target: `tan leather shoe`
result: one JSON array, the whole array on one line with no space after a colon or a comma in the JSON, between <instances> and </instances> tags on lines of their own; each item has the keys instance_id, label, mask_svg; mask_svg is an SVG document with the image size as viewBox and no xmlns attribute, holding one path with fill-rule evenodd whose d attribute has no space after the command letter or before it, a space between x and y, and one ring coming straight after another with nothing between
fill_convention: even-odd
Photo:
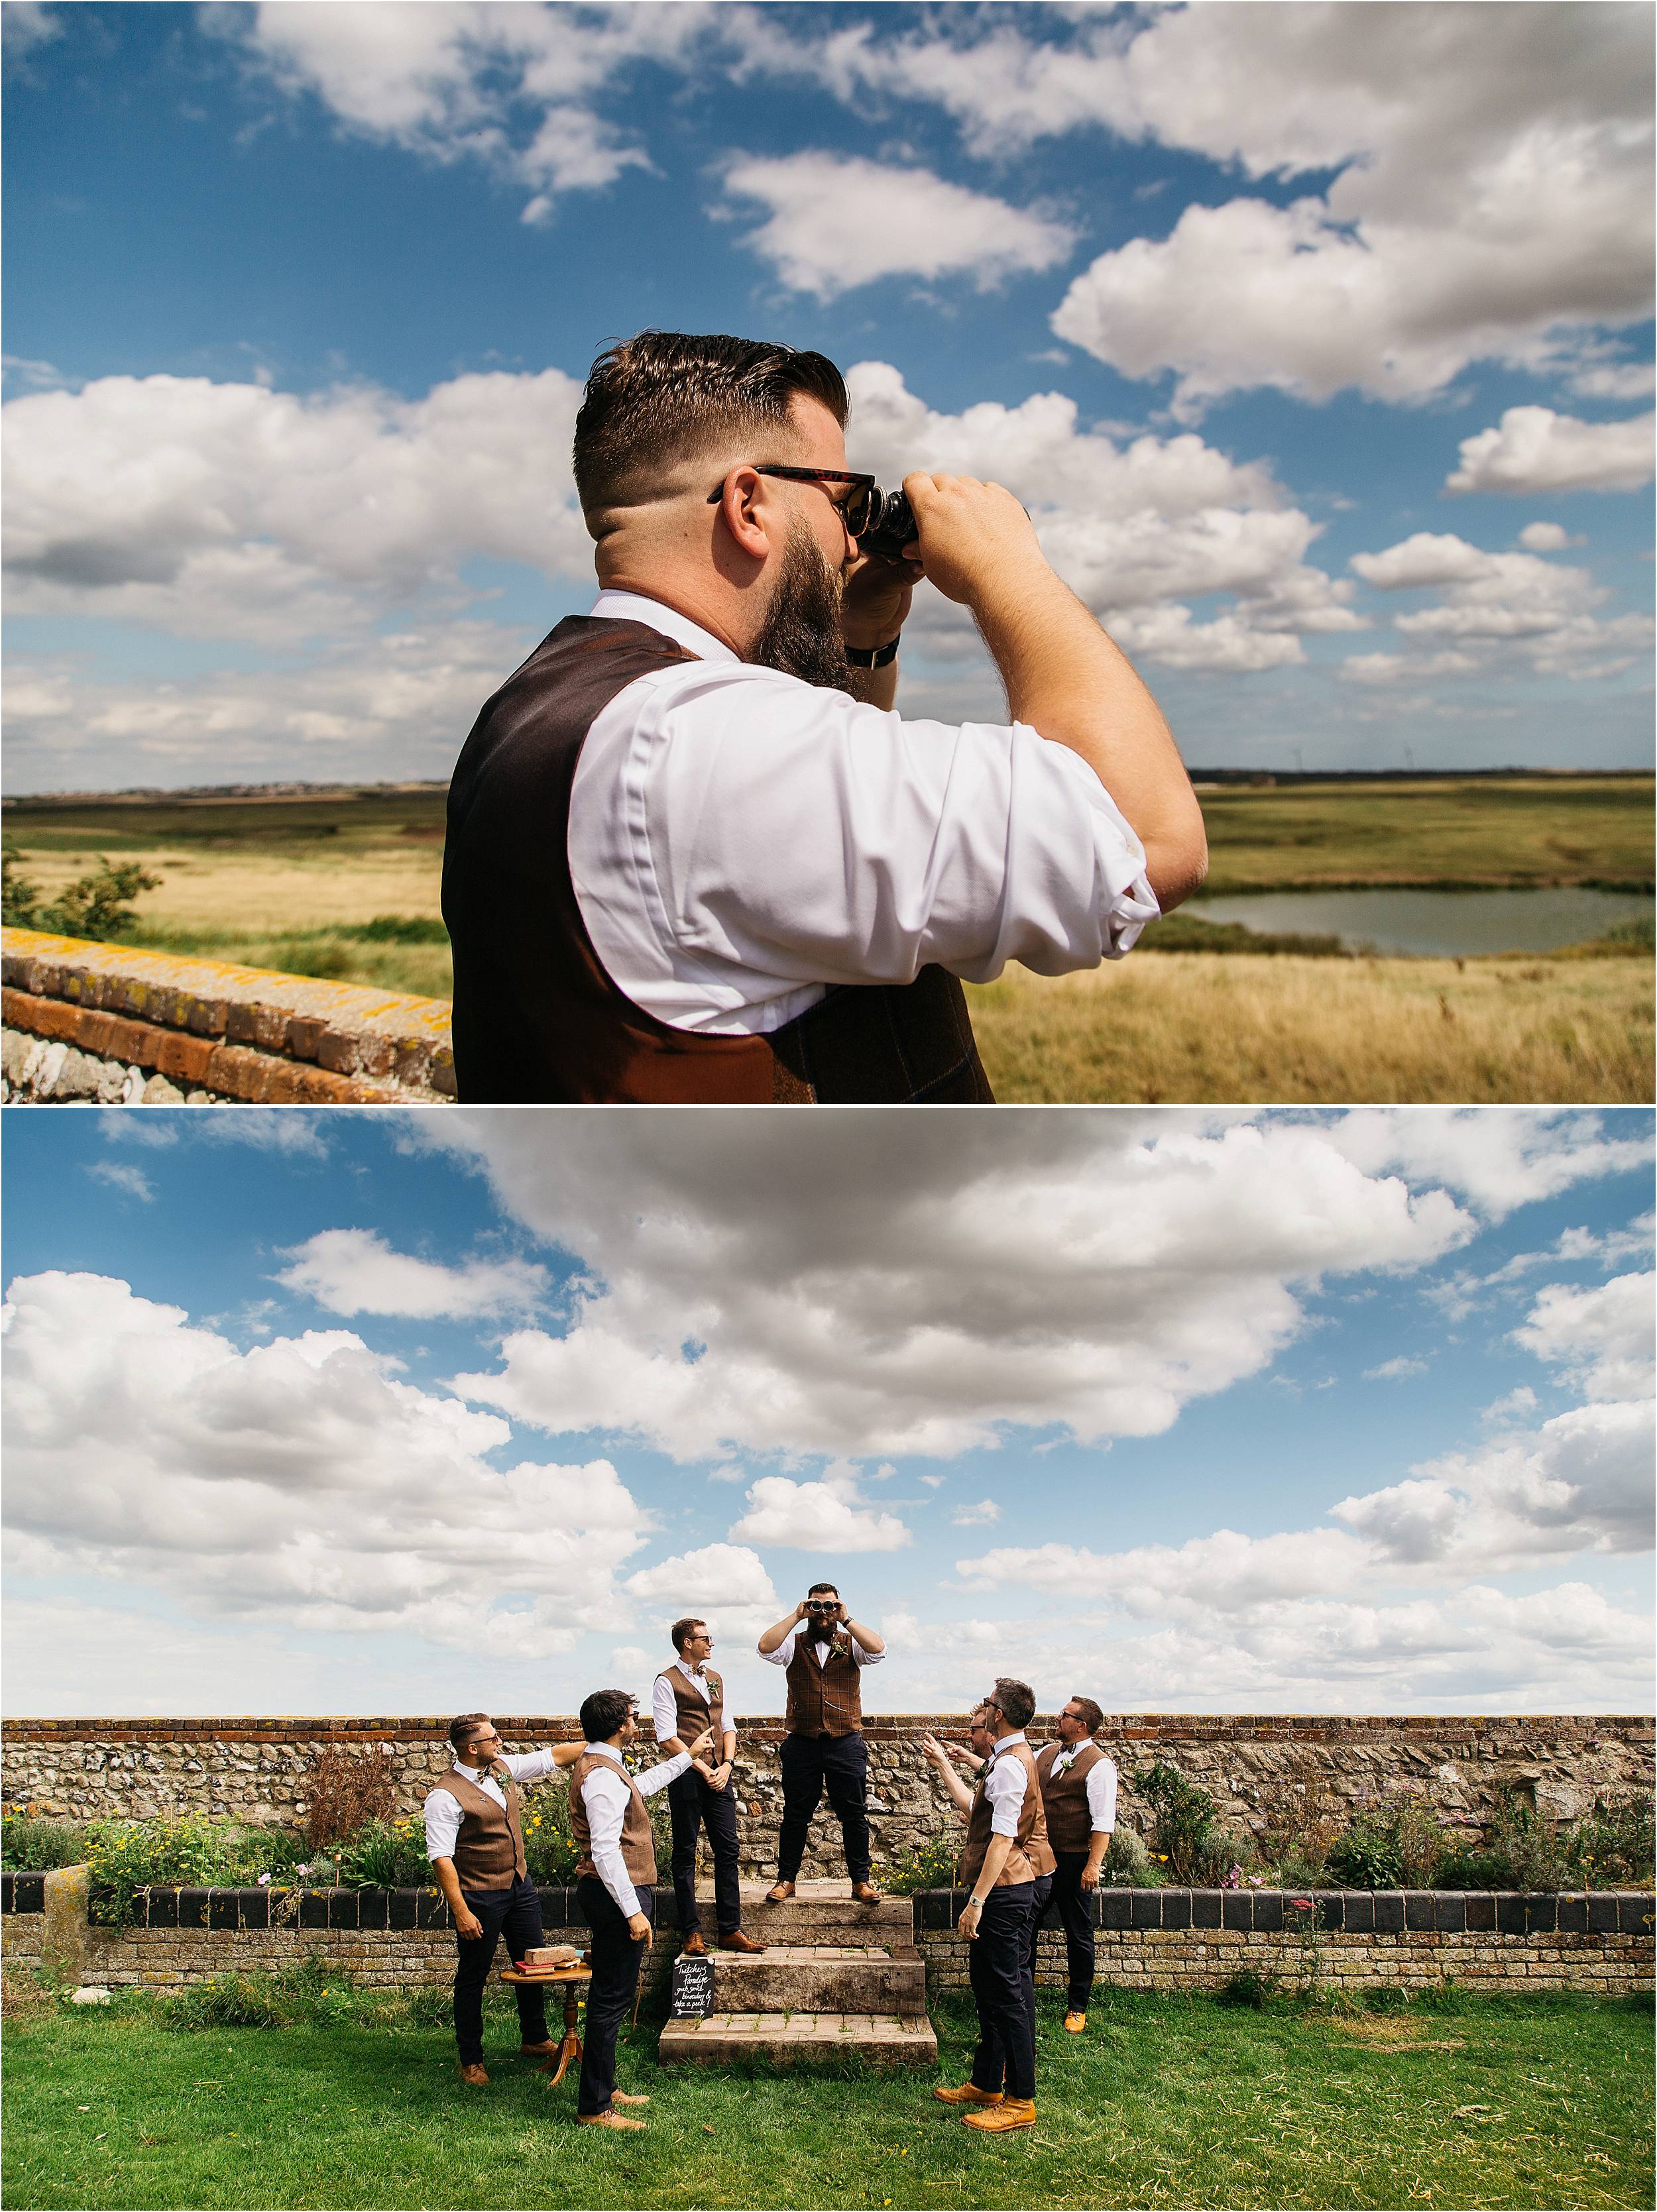
<instances>
[{"instance_id":1,"label":"tan leather shoe","mask_svg":"<svg viewBox=\"0 0 1657 2212\"><path fill-rule=\"evenodd\" d=\"M863 1881L852 1884L851 1895L856 1901L868 1905L881 1901L881 1893L869 1881Z\"/></svg>"},{"instance_id":2,"label":"tan leather shoe","mask_svg":"<svg viewBox=\"0 0 1657 2212\"><path fill-rule=\"evenodd\" d=\"M459 2065L460 2079L470 2087L480 2087L488 2086L489 2077L482 2063L463 2064Z\"/></svg>"},{"instance_id":3,"label":"tan leather shoe","mask_svg":"<svg viewBox=\"0 0 1657 2212\"><path fill-rule=\"evenodd\" d=\"M1003 2094L984 2092L969 2081L957 2087L938 2086L933 2091L934 2099L949 2105L998 2106L1003 2101Z\"/></svg>"},{"instance_id":4,"label":"tan leather shoe","mask_svg":"<svg viewBox=\"0 0 1657 2212\"><path fill-rule=\"evenodd\" d=\"M695 1957L705 1955L707 1948L704 1936L699 1929L691 1932L685 1939L681 1946L681 1955Z\"/></svg>"},{"instance_id":5,"label":"tan leather shoe","mask_svg":"<svg viewBox=\"0 0 1657 2212\"><path fill-rule=\"evenodd\" d=\"M523 2057L542 2058L556 2054L560 2048L559 2043L549 2038L536 2043L525 2043L521 2045L520 2054Z\"/></svg>"},{"instance_id":6,"label":"tan leather shoe","mask_svg":"<svg viewBox=\"0 0 1657 2212\"><path fill-rule=\"evenodd\" d=\"M719 1939L718 1947L721 1950L748 1954L760 1954L765 1950L766 1946L752 1939L739 1929Z\"/></svg>"},{"instance_id":7,"label":"tan leather shoe","mask_svg":"<svg viewBox=\"0 0 1657 2212\"><path fill-rule=\"evenodd\" d=\"M963 2125L984 2132L1006 2132L1034 2126L1037 2118L1034 2100L1003 2099L994 2111L969 2111L962 2115Z\"/></svg>"},{"instance_id":8,"label":"tan leather shoe","mask_svg":"<svg viewBox=\"0 0 1657 2212\"><path fill-rule=\"evenodd\" d=\"M793 1881L779 1880L766 1894L764 1902L774 1904L787 1901L794 1896L795 1886Z\"/></svg>"},{"instance_id":9,"label":"tan leather shoe","mask_svg":"<svg viewBox=\"0 0 1657 2212\"><path fill-rule=\"evenodd\" d=\"M1074 2034L1079 2034L1084 2032L1087 2025L1087 2014L1081 2011L1069 2010L1064 2015L1063 2027L1066 2032Z\"/></svg>"},{"instance_id":10,"label":"tan leather shoe","mask_svg":"<svg viewBox=\"0 0 1657 2212\"><path fill-rule=\"evenodd\" d=\"M612 2094L612 2105L646 2106L652 2101L648 2094L634 2094L616 2090Z\"/></svg>"},{"instance_id":11,"label":"tan leather shoe","mask_svg":"<svg viewBox=\"0 0 1657 2212\"><path fill-rule=\"evenodd\" d=\"M646 2124L644 2121L626 2117L612 2108L594 2115L577 2115L577 2124L591 2127L604 2128L615 2130L643 2131Z\"/></svg>"}]
</instances>

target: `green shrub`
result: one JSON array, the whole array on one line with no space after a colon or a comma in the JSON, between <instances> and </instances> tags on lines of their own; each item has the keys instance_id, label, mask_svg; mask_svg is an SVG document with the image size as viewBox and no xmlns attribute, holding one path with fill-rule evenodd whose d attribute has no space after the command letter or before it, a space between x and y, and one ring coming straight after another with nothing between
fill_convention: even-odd
<instances>
[{"instance_id":1,"label":"green shrub","mask_svg":"<svg viewBox=\"0 0 1657 2212\"><path fill-rule=\"evenodd\" d=\"M159 1886L243 1887L266 1875L277 1882L299 1878L301 1842L283 1829L250 1828L237 1823L188 1815L178 1819L132 1821L106 1820L87 1824L85 1856L91 1875L89 1908L91 1919L102 1924L119 1926L133 1917L137 1897L145 1887Z\"/></svg>"},{"instance_id":2,"label":"green shrub","mask_svg":"<svg viewBox=\"0 0 1657 2212\"><path fill-rule=\"evenodd\" d=\"M224 1974L190 1985L162 1999L160 2010L162 2025L182 2032L221 2028L279 2028L341 2017L350 1993L350 1977L327 1965L314 1951L303 1960L286 1968Z\"/></svg>"},{"instance_id":3,"label":"green shrub","mask_svg":"<svg viewBox=\"0 0 1657 2212\"><path fill-rule=\"evenodd\" d=\"M7 1808L0 1824L0 1865L6 1870L47 1871L82 1862L87 1850L86 1830L81 1823L21 1813Z\"/></svg>"},{"instance_id":4,"label":"green shrub","mask_svg":"<svg viewBox=\"0 0 1657 2212\"><path fill-rule=\"evenodd\" d=\"M1132 1828L1119 1826L1114 1831L1101 1866L1101 1884L1109 1887L1151 1888L1164 1886L1164 1870L1154 1864L1142 1838Z\"/></svg>"},{"instance_id":5,"label":"green shrub","mask_svg":"<svg viewBox=\"0 0 1657 2212\"><path fill-rule=\"evenodd\" d=\"M522 1813L526 1860L531 1879L542 1887L566 1886L573 1882L579 1853L570 1826L568 1787L561 1782L548 1784L525 1794ZM659 1872L665 1875L671 1863L671 1833L666 1791L646 1801L651 1814Z\"/></svg>"},{"instance_id":6,"label":"green shrub","mask_svg":"<svg viewBox=\"0 0 1657 2212\"><path fill-rule=\"evenodd\" d=\"M1339 1887L1355 1889L1423 1888L1436 1886L1446 1839L1429 1807L1420 1799L1404 1796L1384 1808L1358 1814L1347 1831L1330 1849L1325 1864L1325 1879Z\"/></svg>"},{"instance_id":7,"label":"green shrub","mask_svg":"<svg viewBox=\"0 0 1657 2212\"><path fill-rule=\"evenodd\" d=\"M1209 1794L1186 1782L1173 1765L1160 1761L1132 1776L1135 1788L1152 1808L1151 1856L1164 1869L1166 1878L1187 1884L1197 1879L1204 1847L1214 1823L1215 1805Z\"/></svg>"},{"instance_id":8,"label":"green shrub","mask_svg":"<svg viewBox=\"0 0 1657 2212\"><path fill-rule=\"evenodd\" d=\"M21 873L23 855L8 843L3 854L3 918L5 924L91 939L110 938L131 927L136 918L130 902L143 891L159 887L163 880L136 863L116 864L101 857L98 868L67 887L56 902L44 903L38 885Z\"/></svg>"},{"instance_id":9,"label":"green shrub","mask_svg":"<svg viewBox=\"0 0 1657 2212\"><path fill-rule=\"evenodd\" d=\"M1650 1799L1630 1796L1618 1799L1597 1801L1593 1813L1574 1825L1565 1839L1565 1860L1574 1885L1587 1888L1650 1884L1654 1873L1654 1814Z\"/></svg>"},{"instance_id":10,"label":"green shrub","mask_svg":"<svg viewBox=\"0 0 1657 2212\"><path fill-rule=\"evenodd\" d=\"M1191 1879L1196 1886L1215 1889L1228 1886L1234 1868L1240 1874L1257 1863L1257 1852L1253 1837L1240 1828L1228 1824L1216 1824L1207 1832L1195 1854Z\"/></svg>"},{"instance_id":11,"label":"green shrub","mask_svg":"<svg viewBox=\"0 0 1657 2212\"><path fill-rule=\"evenodd\" d=\"M371 1819L363 1822L337 1844L334 1862L334 1878L340 1887L420 1887L430 1886L433 1877L425 1849L423 1820L418 1814L400 1820Z\"/></svg>"},{"instance_id":12,"label":"green shrub","mask_svg":"<svg viewBox=\"0 0 1657 2212\"><path fill-rule=\"evenodd\" d=\"M1549 1892L1569 1887L1569 1876L1565 1848L1549 1820L1529 1801L1510 1790L1501 1794L1496 1816L1486 1830L1480 1844L1452 1851L1436 1869L1438 1886L1448 1889Z\"/></svg>"},{"instance_id":13,"label":"green shrub","mask_svg":"<svg viewBox=\"0 0 1657 2212\"><path fill-rule=\"evenodd\" d=\"M923 1890L954 1888L959 1854L959 1839L935 1838L896 1856L880 1870L880 1886L887 1894L909 1896Z\"/></svg>"}]
</instances>

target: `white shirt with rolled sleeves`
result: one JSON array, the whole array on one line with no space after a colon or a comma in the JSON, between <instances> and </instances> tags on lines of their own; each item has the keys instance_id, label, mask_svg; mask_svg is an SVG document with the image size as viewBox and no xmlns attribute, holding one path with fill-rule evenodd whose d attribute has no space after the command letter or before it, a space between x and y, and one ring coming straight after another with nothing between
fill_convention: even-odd
<instances>
[{"instance_id":1,"label":"white shirt with rolled sleeves","mask_svg":"<svg viewBox=\"0 0 1657 2212\"><path fill-rule=\"evenodd\" d=\"M623 1860L620 1841L630 1796L626 1770L617 1752L606 1744L584 1746L584 1753L605 1763L593 1769L580 1786L588 1826L590 1853L596 1872L618 1910L629 1919L640 1910L637 1893ZM690 1753L682 1753L631 1778L642 1796L649 1798L690 1768Z\"/></svg>"},{"instance_id":2,"label":"white shirt with rolled sleeves","mask_svg":"<svg viewBox=\"0 0 1657 2212\"><path fill-rule=\"evenodd\" d=\"M1026 726L913 720L748 662L677 611L638 593L605 590L591 615L645 623L698 657L635 679L594 719L576 767L569 817L568 858L577 902L593 945L611 978L632 1002L673 1027L720 1036L770 1032L808 1010L832 984L905 984L930 963L973 983L994 980L1010 959L1045 975L1090 969L1127 952L1160 909L1145 874L1144 848L1093 771L1074 751Z\"/></svg>"},{"instance_id":3,"label":"white shirt with rolled sleeves","mask_svg":"<svg viewBox=\"0 0 1657 2212\"><path fill-rule=\"evenodd\" d=\"M1108 1756L1102 1756L1088 1771L1084 1781L1093 1832L1113 1833L1116 1820L1118 1771ZM1050 1779L1069 1770L1086 1744L1080 1743L1062 1747L1049 1769Z\"/></svg>"},{"instance_id":4,"label":"white shirt with rolled sleeves","mask_svg":"<svg viewBox=\"0 0 1657 2212\"><path fill-rule=\"evenodd\" d=\"M996 1741L984 1778L984 1796L992 1807L991 1834L1016 1839L1020 1815L1026 1790L1028 1778L1022 1761L1016 1759L1002 1759L999 1755L1009 1746L1024 1741L1021 1730Z\"/></svg>"},{"instance_id":5,"label":"white shirt with rolled sleeves","mask_svg":"<svg viewBox=\"0 0 1657 2212\"><path fill-rule=\"evenodd\" d=\"M790 1631L772 1651L760 1651L760 1656L774 1665L786 1668L794 1656L799 1633L798 1628ZM885 1651L873 1652L865 1650L854 1636L847 1635L854 1663L861 1668L879 1663L885 1655ZM815 1650L820 1665L825 1663L832 1647L827 1638L816 1642Z\"/></svg>"},{"instance_id":6,"label":"white shirt with rolled sleeves","mask_svg":"<svg viewBox=\"0 0 1657 2212\"><path fill-rule=\"evenodd\" d=\"M452 1856L465 1814L458 1800L439 1782L424 1801L423 1812L428 1861ZM525 1754L503 1755L495 1764L504 1766L515 1783L523 1784L540 1779L555 1769L554 1753L548 1748ZM455 1761L456 1769L505 1809L506 1801L503 1791L485 1770L473 1769Z\"/></svg>"}]
</instances>

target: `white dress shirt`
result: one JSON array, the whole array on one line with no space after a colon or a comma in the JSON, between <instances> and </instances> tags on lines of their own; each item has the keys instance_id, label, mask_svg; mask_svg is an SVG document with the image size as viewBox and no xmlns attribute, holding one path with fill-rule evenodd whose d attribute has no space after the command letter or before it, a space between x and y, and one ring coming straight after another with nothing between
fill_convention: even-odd
<instances>
[{"instance_id":1,"label":"white dress shirt","mask_svg":"<svg viewBox=\"0 0 1657 2212\"><path fill-rule=\"evenodd\" d=\"M583 1753L605 1763L588 1773L580 1788L588 1825L590 1853L597 1874L619 1911L629 1918L640 1911L637 1893L626 1869L620 1846L623 1826L631 1796L626 1771L619 1754L610 1745L588 1743ZM683 1752L633 1777L632 1784L644 1798L651 1796L690 1767L689 1753Z\"/></svg>"},{"instance_id":2,"label":"white dress shirt","mask_svg":"<svg viewBox=\"0 0 1657 2212\"><path fill-rule=\"evenodd\" d=\"M656 1677L653 1689L652 1707L655 1738L659 1744L679 1733L679 1718L673 1690L668 1676L675 1671L712 1706L714 1701L704 1667L689 1668L681 1660ZM722 1762L722 1741L716 1739L708 1755L716 1765ZM730 1730L727 1717L726 1732Z\"/></svg>"},{"instance_id":3,"label":"white dress shirt","mask_svg":"<svg viewBox=\"0 0 1657 2212\"><path fill-rule=\"evenodd\" d=\"M1108 1756L1101 1756L1085 1776L1085 1787L1092 1830L1096 1832L1112 1833L1116 1824L1118 1770ZM1049 1769L1050 1780L1068 1771L1087 1745L1085 1741L1061 1747Z\"/></svg>"},{"instance_id":4,"label":"white dress shirt","mask_svg":"<svg viewBox=\"0 0 1657 2212\"><path fill-rule=\"evenodd\" d=\"M795 1650L799 1632L798 1627L789 1632L773 1651L760 1651L760 1656L774 1665L785 1668L790 1663ZM851 1656L856 1667L864 1668L879 1663L885 1655L884 1650L875 1652L865 1650L855 1637L848 1634ZM832 1646L827 1639L817 1641L814 1647L819 1665L825 1663Z\"/></svg>"},{"instance_id":5,"label":"white dress shirt","mask_svg":"<svg viewBox=\"0 0 1657 2212\"><path fill-rule=\"evenodd\" d=\"M1002 1759L1000 1755L1008 1746L1025 1741L1022 1731L1016 1731L996 1741L984 1775L984 1793L992 1807L991 1834L1016 1839L1020 1811L1026 1791L1028 1778L1023 1762L1016 1759Z\"/></svg>"},{"instance_id":6,"label":"white dress shirt","mask_svg":"<svg viewBox=\"0 0 1657 2212\"><path fill-rule=\"evenodd\" d=\"M770 1032L807 1011L834 984L907 984L929 963L974 983L992 981L1012 959L1045 975L1086 969L1124 954L1158 912L1140 842L1085 761L1027 726L916 721L740 658L684 615L638 593L604 590L592 616L644 623L698 657L636 678L594 718L575 775L567 835L570 876L585 925L604 968L627 998L673 1027L721 1036Z\"/></svg>"},{"instance_id":7,"label":"white dress shirt","mask_svg":"<svg viewBox=\"0 0 1657 2212\"><path fill-rule=\"evenodd\" d=\"M464 1816L464 1809L451 1792L440 1782L424 1801L423 1813L428 1859L452 1857ZM556 1760L551 1748L522 1754L501 1756L495 1764L505 1767L514 1780L521 1784L538 1780L554 1770ZM505 1809L505 1793L486 1770L469 1767L456 1760L455 1769Z\"/></svg>"}]
</instances>

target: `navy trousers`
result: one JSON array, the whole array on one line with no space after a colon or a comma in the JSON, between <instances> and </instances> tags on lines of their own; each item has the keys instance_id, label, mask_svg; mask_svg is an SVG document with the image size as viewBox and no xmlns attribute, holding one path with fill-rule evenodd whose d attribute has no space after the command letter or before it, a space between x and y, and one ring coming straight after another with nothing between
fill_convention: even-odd
<instances>
[{"instance_id":1,"label":"navy trousers","mask_svg":"<svg viewBox=\"0 0 1657 2212\"><path fill-rule=\"evenodd\" d=\"M582 1876L576 1885L578 1908L592 1932L592 1979L588 1990L576 2108L578 2115L593 2115L609 2109L616 2086L616 2050L620 2025L633 2005L646 1946L630 1934L627 1920L597 1876ZM639 1908L648 1919L653 1918L653 1888L643 1885L637 1889Z\"/></svg>"},{"instance_id":2,"label":"navy trousers","mask_svg":"<svg viewBox=\"0 0 1657 2212\"><path fill-rule=\"evenodd\" d=\"M790 1732L783 1739L779 1757L784 1797L777 1860L778 1880L793 1881L797 1878L811 1822L826 1785L830 1803L841 1825L848 1873L854 1884L869 1880L871 1862L866 1801L868 1759L867 1746L861 1732L838 1737Z\"/></svg>"},{"instance_id":3,"label":"navy trousers","mask_svg":"<svg viewBox=\"0 0 1657 2212\"><path fill-rule=\"evenodd\" d=\"M481 1923L481 1936L469 1940L457 1936L458 1960L454 1989L454 2017L460 2063L471 2064L483 2063L482 2003L484 1990L500 1939L504 1936L511 1960L521 1960L527 1948L543 1944L543 1927L538 1892L527 1877L515 1877L510 1889L461 1893L467 1906ZM547 2040L544 1990L528 1984L515 1987L521 2040L526 2045Z\"/></svg>"},{"instance_id":4,"label":"navy trousers","mask_svg":"<svg viewBox=\"0 0 1657 2212\"><path fill-rule=\"evenodd\" d=\"M1000 1885L992 1889L981 1911L977 1936L968 1945L970 1984L978 2014L980 2036L971 2075L972 2082L981 2090L1016 2099L1033 2098L1035 2080L1033 1990L1029 1973L1036 1883Z\"/></svg>"},{"instance_id":5,"label":"navy trousers","mask_svg":"<svg viewBox=\"0 0 1657 2212\"><path fill-rule=\"evenodd\" d=\"M1095 1941L1093 1933L1092 1894L1081 1890L1079 1879L1087 1863L1087 1852L1056 1852L1056 1870L1052 1879L1052 1894L1066 1936L1068 1992L1067 2008L1072 2011L1086 2011L1095 1974Z\"/></svg>"},{"instance_id":6,"label":"navy trousers","mask_svg":"<svg viewBox=\"0 0 1657 2212\"><path fill-rule=\"evenodd\" d=\"M724 1790L712 1790L702 1775L692 1767L667 1785L673 1836L672 1872L680 1937L701 1928L695 1886L696 1852L700 1829L705 1823L713 1859L717 1931L721 1939L736 1931L740 1924L739 1851L734 1792L728 1781Z\"/></svg>"}]
</instances>

